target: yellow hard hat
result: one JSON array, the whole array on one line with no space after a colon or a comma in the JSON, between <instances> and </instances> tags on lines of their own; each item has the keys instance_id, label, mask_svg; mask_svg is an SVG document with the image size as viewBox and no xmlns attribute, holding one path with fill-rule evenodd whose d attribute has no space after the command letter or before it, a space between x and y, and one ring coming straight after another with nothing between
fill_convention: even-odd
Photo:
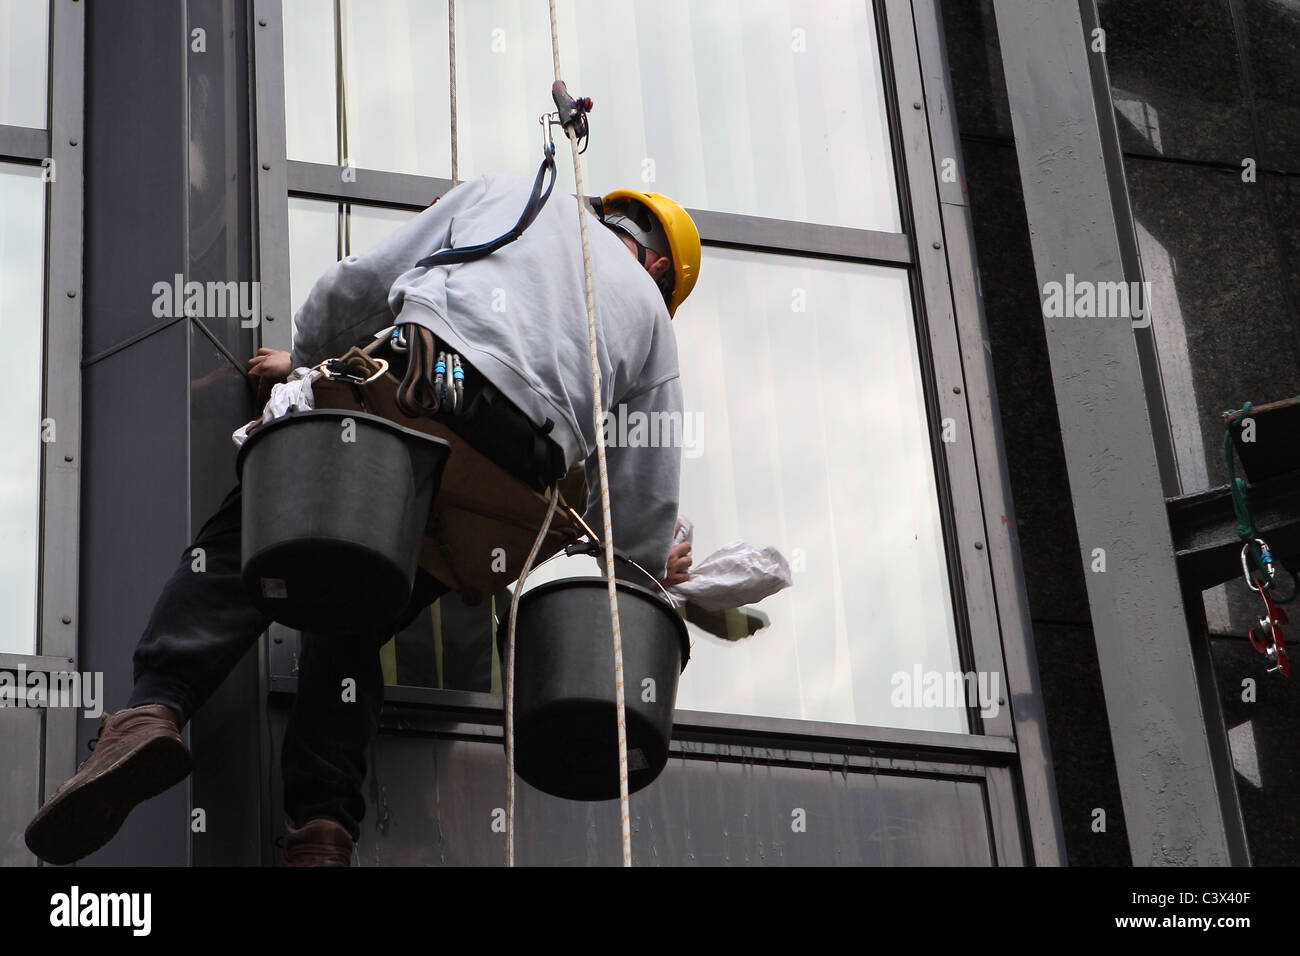
<instances>
[{"instance_id":1,"label":"yellow hard hat","mask_svg":"<svg viewBox=\"0 0 1300 956\"><path fill-rule=\"evenodd\" d=\"M671 278L671 283L661 282L670 317L691 292L697 280L701 261L701 245L698 229L685 209L672 199L661 194L629 189L618 189L601 198L602 218L606 225L625 232L639 244L671 259L673 269L664 278Z\"/></svg>"}]
</instances>

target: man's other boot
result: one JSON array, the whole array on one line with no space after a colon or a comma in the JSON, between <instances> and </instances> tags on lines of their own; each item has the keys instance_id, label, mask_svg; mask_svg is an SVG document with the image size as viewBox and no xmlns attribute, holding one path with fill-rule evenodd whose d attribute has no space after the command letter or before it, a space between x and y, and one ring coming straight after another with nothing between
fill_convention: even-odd
<instances>
[{"instance_id":1,"label":"man's other boot","mask_svg":"<svg viewBox=\"0 0 1300 956\"><path fill-rule=\"evenodd\" d=\"M192 766L191 754L180 736L179 715L161 704L147 704L103 715L100 735L91 756L74 775L54 792L30 823L25 835L28 848L45 862L62 865L76 861L105 845L115 835L134 806L170 788L188 775Z\"/></svg>"},{"instance_id":2,"label":"man's other boot","mask_svg":"<svg viewBox=\"0 0 1300 956\"><path fill-rule=\"evenodd\" d=\"M295 828L288 819L285 823L284 848L285 865L291 867L346 867L351 865L354 842L350 834L341 824L327 818L321 818L310 821L300 828Z\"/></svg>"}]
</instances>

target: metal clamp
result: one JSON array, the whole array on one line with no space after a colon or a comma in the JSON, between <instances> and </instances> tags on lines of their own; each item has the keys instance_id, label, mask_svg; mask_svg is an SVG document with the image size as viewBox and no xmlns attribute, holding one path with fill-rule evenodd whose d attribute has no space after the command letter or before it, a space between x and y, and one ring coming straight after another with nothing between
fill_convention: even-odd
<instances>
[{"instance_id":1,"label":"metal clamp","mask_svg":"<svg viewBox=\"0 0 1300 956\"><path fill-rule=\"evenodd\" d=\"M1265 655L1275 666L1269 668L1270 673L1279 671L1285 676L1289 676L1289 661L1283 638L1281 625L1289 623L1288 615L1274 603L1267 591L1261 589L1260 593L1265 605L1265 616L1258 619L1261 636L1256 638L1255 628L1251 629L1248 635L1251 644L1260 653Z\"/></svg>"}]
</instances>

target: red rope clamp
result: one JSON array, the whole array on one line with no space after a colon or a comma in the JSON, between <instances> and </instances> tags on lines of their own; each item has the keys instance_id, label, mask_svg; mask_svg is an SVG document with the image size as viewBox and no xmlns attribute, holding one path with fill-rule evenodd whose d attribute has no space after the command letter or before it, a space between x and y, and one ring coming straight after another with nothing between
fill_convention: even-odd
<instances>
[{"instance_id":1,"label":"red rope clamp","mask_svg":"<svg viewBox=\"0 0 1300 956\"><path fill-rule=\"evenodd\" d=\"M1268 593L1266 582L1261 581L1258 591L1265 605L1265 616L1259 619L1260 636L1256 637L1256 631L1252 628L1249 634L1249 639L1253 647L1260 653L1265 655L1275 665L1268 672L1280 671L1283 676L1289 676L1289 662L1283 638L1281 624L1290 624L1286 612L1275 604Z\"/></svg>"},{"instance_id":2,"label":"red rope clamp","mask_svg":"<svg viewBox=\"0 0 1300 956\"><path fill-rule=\"evenodd\" d=\"M1282 639L1282 626L1291 622L1287 618L1287 613L1278 606L1269 595L1269 588L1273 581L1273 557L1270 553L1268 542L1256 537L1254 541L1248 541L1242 551L1242 570L1247 586L1264 600L1264 614L1257 626L1261 636L1255 636L1256 628L1251 627L1251 645L1273 663L1268 672L1281 671L1284 678L1291 675L1291 663L1287 658L1287 646ZM1247 563L1247 551L1253 543L1259 546L1263 566L1252 572Z\"/></svg>"}]
</instances>

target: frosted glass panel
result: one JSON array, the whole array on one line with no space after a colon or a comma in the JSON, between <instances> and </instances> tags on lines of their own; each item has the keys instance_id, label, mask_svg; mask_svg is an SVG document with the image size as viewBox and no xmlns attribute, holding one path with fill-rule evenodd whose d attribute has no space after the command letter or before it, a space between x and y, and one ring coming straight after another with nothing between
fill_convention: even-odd
<instances>
[{"instance_id":1,"label":"frosted glass panel","mask_svg":"<svg viewBox=\"0 0 1300 956\"><path fill-rule=\"evenodd\" d=\"M675 321L686 414L694 420L684 443L680 512L695 523L694 562L736 539L781 550L793 567L794 586L741 611L691 616L692 658L683 675L677 706L684 709L962 733L968 731L964 695L925 693L937 681L953 686L959 659L907 278L905 270L706 248L698 285ZM544 566L528 586L571 574L600 573L594 561L555 560ZM746 637L746 618L769 623Z\"/></svg>"},{"instance_id":2,"label":"frosted glass panel","mask_svg":"<svg viewBox=\"0 0 1300 956\"><path fill-rule=\"evenodd\" d=\"M411 211L369 206L351 205L349 209L348 230L348 255L362 255L417 213Z\"/></svg>"},{"instance_id":3,"label":"frosted glass panel","mask_svg":"<svg viewBox=\"0 0 1300 956\"><path fill-rule=\"evenodd\" d=\"M669 194L688 207L895 232L901 229L874 21L866 0L560 0L561 70L572 94L594 97L592 148L584 155L586 192L596 194L618 187L640 187ZM346 123L342 142L328 142L337 73L325 73L323 63L335 65L333 5L322 0L290 0L285 9L286 88L290 157L334 164L341 154L359 168L445 177L451 175L447 4L442 0L344 0L340 3ZM476 0L457 9L458 141L461 179L504 170L533 173L540 158L539 114L552 110L553 65L547 4L514 0ZM576 191L567 149L561 153L559 188Z\"/></svg>"},{"instance_id":4,"label":"frosted glass panel","mask_svg":"<svg viewBox=\"0 0 1300 956\"><path fill-rule=\"evenodd\" d=\"M30 654L36 652L43 379L40 361L13 362L5 402L5 413L0 416L0 448L6 449L0 463L0 570L0 653ZM0 164L0 338L16 355L40 357L43 353L44 225L44 186L39 169Z\"/></svg>"},{"instance_id":5,"label":"frosted glass panel","mask_svg":"<svg viewBox=\"0 0 1300 956\"><path fill-rule=\"evenodd\" d=\"M0 125L5 125L47 129L47 98L49 51L49 4L43 0L0 0Z\"/></svg>"},{"instance_id":6,"label":"frosted glass panel","mask_svg":"<svg viewBox=\"0 0 1300 956\"><path fill-rule=\"evenodd\" d=\"M865 0L675 0L561 0L559 7L562 72L571 93L594 98L592 145L583 157L586 191L595 195L621 186L664 192L688 207L897 232L900 224L874 23ZM538 115L553 108L549 94L553 73L547 5L497 0L462 5L457 11L459 147L462 178L503 169L533 171L540 157ZM575 191L568 149L560 155L561 188Z\"/></svg>"},{"instance_id":7,"label":"frosted glass panel","mask_svg":"<svg viewBox=\"0 0 1300 956\"><path fill-rule=\"evenodd\" d=\"M346 124L345 157L357 168L446 177L450 171L448 21L446 0L345 0L342 6Z\"/></svg>"},{"instance_id":8,"label":"frosted glass panel","mask_svg":"<svg viewBox=\"0 0 1300 956\"><path fill-rule=\"evenodd\" d=\"M296 198L290 198L288 202L288 219L290 246L290 272L291 306L295 316L305 301L313 285L323 272L339 259L338 207L336 203Z\"/></svg>"},{"instance_id":9,"label":"frosted glass panel","mask_svg":"<svg viewBox=\"0 0 1300 956\"><path fill-rule=\"evenodd\" d=\"M340 160L337 117L337 72L335 16L333 0L283 0L285 109L287 158L325 164L337 164Z\"/></svg>"}]
</instances>

